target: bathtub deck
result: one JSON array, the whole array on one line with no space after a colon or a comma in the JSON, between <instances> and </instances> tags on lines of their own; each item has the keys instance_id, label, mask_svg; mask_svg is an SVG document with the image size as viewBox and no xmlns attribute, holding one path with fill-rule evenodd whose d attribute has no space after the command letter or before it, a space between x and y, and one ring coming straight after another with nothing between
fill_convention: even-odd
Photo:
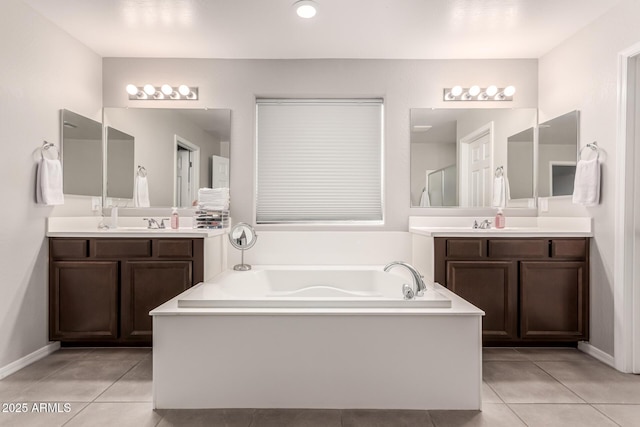
<instances>
[{"instance_id":1,"label":"bathtub deck","mask_svg":"<svg viewBox=\"0 0 640 427\"><path fill-rule=\"evenodd\" d=\"M264 408L481 409L481 311L440 286L439 290L452 300L452 307L444 309L290 309L286 308L252 309L178 308L177 297L154 310L153 373L154 407L161 409L190 408Z\"/></svg>"}]
</instances>

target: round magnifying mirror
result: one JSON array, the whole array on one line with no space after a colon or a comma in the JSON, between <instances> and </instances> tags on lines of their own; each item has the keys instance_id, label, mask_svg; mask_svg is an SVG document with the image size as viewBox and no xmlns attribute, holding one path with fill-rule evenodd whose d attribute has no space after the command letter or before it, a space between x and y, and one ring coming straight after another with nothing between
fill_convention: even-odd
<instances>
[{"instance_id":1,"label":"round magnifying mirror","mask_svg":"<svg viewBox=\"0 0 640 427\"><path fill-rule=\"evenodd\" d=\"M244 251L254 246L257 239L257 235L253 227L246 223L239 223L232 227L229 233L229 239L232 246L241 251L241 264L235 265L233 270L242 271L246 271L251 269L251 265L245 264L244 261Z\"/></svg>"}]
</instances>

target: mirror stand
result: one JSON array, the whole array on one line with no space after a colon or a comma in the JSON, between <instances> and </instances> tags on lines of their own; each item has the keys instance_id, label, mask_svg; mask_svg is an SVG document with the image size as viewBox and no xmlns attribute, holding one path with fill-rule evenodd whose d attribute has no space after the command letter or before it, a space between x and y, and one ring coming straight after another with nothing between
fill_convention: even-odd
<instances>
[{"instance_id":1,"label":"mirror stand","mask_svg":"<svg viewBox=\"0 0 640 427\"><path fill-rule=\"evenodd\" d=\"M244 263L244 253L245 249L241 249L241 263L234 266L233 269L236 271L248 271L252 269L251 265L247 264Z\"/></svg>"},{"instance_id":2,"label":"mirror stand","mask_svg":"<svg viewBox=\"0 0 640 427\"><path fill-rule=\"evenodd\" d=\"M241 250L241 263L234 266L233 269L236 271L248 271L252 269L251 265L244 263L244 251L251 248L256 243L257 235L252 226L246 223L238 223L229 231L229 239L231 244L237 249Z\"/></svg>"}]
</instances>

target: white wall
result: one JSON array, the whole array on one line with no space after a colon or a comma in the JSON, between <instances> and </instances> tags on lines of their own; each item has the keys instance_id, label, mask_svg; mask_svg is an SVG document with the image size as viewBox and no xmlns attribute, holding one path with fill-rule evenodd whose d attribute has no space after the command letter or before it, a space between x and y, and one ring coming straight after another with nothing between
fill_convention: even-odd
<instances>
[{"instance_id":1,"label":"white wall","mask_svg":"<svg viewBox=\"0 0 640 427\"><path fill-rule=\"evenodd\" d=\"M200 101L189 103L189 107L231 108L232 112L231 141L231 203L232 215L236 221L253 222L255 97L385 97L385 180L386 198L385 213L386 225L374 229L395 230L406 230L409 213L410 185L409 109L419 107L457 107L442 101L442 89L457 84L468 86L472 84L487 85L491 83L501 86L512 84L519 88L514 103L489 102L481 105L488 108L537 107L537 60L249 60L104 58L104 102L107 107L181 107L169 101L130 101L124 89L127 83L166 82L173 84L181 82L199 87Z\"/></svg>"},{"instance_id":2,"label":"white wall","mask_svg":"<svg viewBox=\"0 0 640 427\"><path fill-rule=\"evenodd\" d=\"M539 105L541 122L576 109L580 111L580 136L581 146L594 141L601 147L602 171L601 204L591 208L572 205L568 197L549 201L549 212L543 215L583 216L588 215L594 218L594 237L591 247L591 345L613 356L614 348L613 266L616 255L614 246L615 178L617 159L615 149L616 137L617 85L617 53L640 41L640 26L636 23L640 12L640 3L636 0L622 0L615 8L542 57L539 64Z\"/></svg>"},{"instance_id":3,"label":"white wall","mask_svg":"<svg viewBox=\"0 0 640 427\"><path fill-rule=\"evenodd\" d=\"M60 109L65 108L100 121L102 104L101 87L102 66L101 58L18 0L3 0L0 4L2 21L0 28L0 142L3 154L0 158L0 187L4 206L0 226L0 368L46 345L48 341L48 288L47 265L48 253L45 235L45 218L53 213L54 208L35 205L35 165L43 139L59 145L60 122ZM67 210L73 210L74 200L87 212L87 198L67 198Z\"/></svg>"}]
</instances>

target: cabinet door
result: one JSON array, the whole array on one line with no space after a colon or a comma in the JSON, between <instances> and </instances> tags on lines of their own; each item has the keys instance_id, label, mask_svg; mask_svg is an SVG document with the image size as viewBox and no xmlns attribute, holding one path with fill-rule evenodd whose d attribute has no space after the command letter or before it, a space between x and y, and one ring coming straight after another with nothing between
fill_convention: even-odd
<instances>
[{"instance_id":1,"label":"cabinet door","mask_svg":"<svg viewBox=\"0 0 640 427\"><path fill-rule=\"evenodd\" d=\"M588 338L587 312L588 290L588 280L586 262L557 261L541 262L528 261L521 263L521 288L520 293L521 315L521 335L523 339L568 340L583 340Z\"/></svg>"},{"instance_id":2,"label":"cabinet door","mask_svg":"<svg viewBox=\"0 0 640 427\"><path fill-rule=\"evenodd\" d=\"M122 340L151 342L152 330L152 319L149 315L150 311L187 289L193 284L192 261L126 261L123 267L123 276L121 292L121 336Z\"/></svg>"},{"instance_id":3,"label":"cabinet door","mask_svg":"<svg viewBox=\"0 0 640 427\"><path fill-rule=\"evenodd\" d=\"M488 341L507 341L517 338L517 264L513 261L447 261L447 288L484 311L483 324L483 340Z\"/></svg>"},{"instance_id":4,"label":"cabinet door","mask_svg":"<svg viewBox=\"0 0 640 427\"><path fill-rule=\"evenodd\" d=\"M108 341L117 339L118 323L118 262L108 261L99 262L89 261L76 262L72 261L57 261L50 264L50 340L87 341Z\"/></svg>"}]
</instances>

